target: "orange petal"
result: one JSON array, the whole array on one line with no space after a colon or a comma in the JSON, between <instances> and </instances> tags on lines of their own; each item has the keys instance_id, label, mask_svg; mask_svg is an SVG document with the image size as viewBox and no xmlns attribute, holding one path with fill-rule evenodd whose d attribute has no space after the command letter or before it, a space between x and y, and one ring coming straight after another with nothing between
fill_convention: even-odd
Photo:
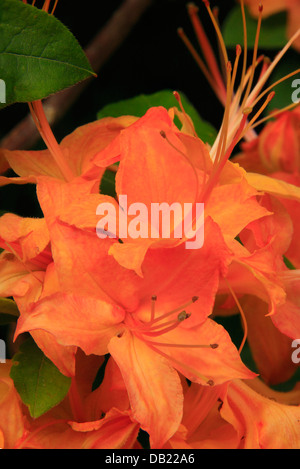
<instances>
[{"instance_id":1,"label":"orange petal","mask_svg":"<svg viewBox=\"0 0 300 469\"><path fill-rule=\"evenodd\" d=\"M11 245L19 252L19 245L21 249L20 255L21 255L23 261L27 261L36 257L45 250L50 241L49 234L45 220L43 218L39 219L29 218L23 218L13 214L4 214L0 219L0 244L5 250L9 249L9 245Z\"/></svg>"},{"instance_id":2,"label":"orange petal","mask_svg":"<svg viewBox=\"0 0 300 469\"><path fill-rule=\"evenodd\" d=\"M254 297L247 296L240 301L246 318L248 329L247 339L249 343L254 360L258 368L258 371L266 383L274 385L289 380L296 370L296 366L291 359L292 350L291 345L291 339L285 335L281 333L274 323L274 318L276 314L270 317L267 316L268 310L267 304ZM288 319L294 324L297 323L297 316Z\"/></svg>"},{"instance_id":3,"label":"orange petal","mask_svg":"<svg viewBox=\"0 0 300 469\"><path fill-rule=\"evenodd\" d=\"M207 381L212 380L214 384L222 384L227 381L235 378L250 379L256 376L242 362L238 352L229 335L223 327L208 318L202 325L186 329L182 327L178 327L174 330L161 335L155 339L150 338L148 345L157 349L170 357L170 364L191 381L201 384L207 384ZM217 348L207 348L191 347L194 345L209 345L212 344L218 344ZM164 347L155 343L164 343Z\"/></svg>"},{"instance_id":4,"label":"orange petal","mask_svg":"<svg viewBox=\"0 0 300 469\"><path fill-rule=\"evenodd\" d=\"M121 324L125 313L121 308L112 305L99 300L60 293L57 293L50 297L45 298L33 305L30 312L26 317L22 316L18 322L16 332L16 336L26 331L43 330L52 334L61 345L68 346L78 346L87 354L103 355L107 353L107 345L111 337L118 334L123 328Z\"/></svg>"},{"instance_id":5,"label":"orange petal","mask_svg":"<svg viewBox=\"0 0 300 469\"><path fill-rule=\"evenodd\" d=\"M119 367L126 385L134 418L139 422L142 428L150 434L151 448L160 448L176 431L180 424L182 416L183 397L181 385L179 377L176 372L164 358L155 353L145 344L130 332L126 331L121 337L116 337L112 339L108 347L109 351L117 363Z\"/></svg>"},{"instance_id":6,"label":"orange petal","mask_svg":"<svg viewBox=\"0 0 300 469\"><path fill-rule=\"evenodd\" d=\"M241 449L298 449L300 438L300 427L299 423L300 413L299 399L297 406L284 404L274 401L274 396L270 399L268 393L262 394L262 388L259 393L254 391L242 381L237 380L231 383L228 389L228 394L224 401L220 412L223 418L232 424L236 429L239 435Z\"/></svg>"},{"instance_id":7,"label":"orange petal","mask_svg":"<svg viewBox=\"0 0 300 469\"><path fill-rule=\"evenodd\" d=\"M2 438L1 449L13 449L14 445L22 436L25 429L25 419L22 412L21 402L18 394L14 387L13 381L9 376L11 366L11 362L9 361L5 364L1 364L0 367L0 441Z\"/></svg>"},{"instance_id":8,"label":"orange petal","mask_svg":"<svg viewBox=\"0 0 300 469\"><path fill-rule=\"evenodd\" d=\"M254 173L247 173L246 178L249 184L259 191L280 197L292 200L300 201L300 187L297 187L284 181L275 179L265 175Z\"/></svg>"}]
</instances>

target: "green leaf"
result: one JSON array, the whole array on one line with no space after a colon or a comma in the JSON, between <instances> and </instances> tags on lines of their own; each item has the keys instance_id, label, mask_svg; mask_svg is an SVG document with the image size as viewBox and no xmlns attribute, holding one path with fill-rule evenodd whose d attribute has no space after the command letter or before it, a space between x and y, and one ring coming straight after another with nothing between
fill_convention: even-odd
<instances>
[{"instance_id":1,"label":"green leaf","mask_svg":"<svg viewBox=\"0 0 300 469\"><path fill-rule=\"evenodd\" d=\"M153 107L162 106L168 109L172 107L179 106L171 90L164 90L153 94L147 95L143 94L135 97L107 105L97 114L98 119L106 117L118 117L124 115L130 115L138 117L142 117L146 113L149 108ZM217 133L213 126L209 123L201 118L199 114L195 108L184 94L185 93L180 92L182 103L185 110L192 119L198 136L206 143L213 144L216 137ZM179 126L179 121L177 121L177 125Z\"/></svg>"},{"instance_id":2,"label":"green leaf","mask_svg":"<svg viewBox=\"0 0 300 469\"><path fill-rule=\"evenodd\" d=\"M263 19L259 41L259 48L266 49L278 49L283 47L287 43L286 28L286 13L282 12ZM238 44L243 45L243 26L241 8L238 6L232 9L226 18L223 24L223 35L226 46L230 47L234 47ZM246 10L247 31L248 45L252 49L255 42L257 23L257 19L253 18Z\"/></svg>"},{"instance_id":3,"label":"green leaf","mask_svg":"<svg viewBox=\"0 0 300 469\"><path fill-rule=\"evenodd\" d=\"M296 270L296 266L295 268L294 265L289 261L291 260L287 259L284 255L283 258L283 259L286 266L287 267L291 270Z\"/></svg>"},{"instance_id":4,"label":"green leaf","mask_svg":"<svg viewBox=\"0 0 300 469\"><path fill-rule=\"evenodd\" d=\"M13 358L13 364L10 375L14 382L16 388L24 404L28 406L30 414L33 418L37 418L45 413L60 403L64 398L68 392L71 383L71 379L61 374L54 364L45 356L32 339L28 339L21 345L18 353Z\"/></svg>"},{"instance_id":5,"label":"green leaf","mask_svg":"<svg viewBox=\"0 0 300 469\"><path fill-rule=\"evenodd\" d=\"M0 298L0 325L5 325L16 321L16 320L19 316L19 311L15 302L12 300L4 298Z\"/></svg>"},{"instance_id":6,"label":"green leaf","mask_svg":"<svg viewBox=\"0 0 300 469\"><path fill-rule=\"evenodd\" d=\"M101 180L100 189L100 193L103 194L108 195L112 197L116 197L115 182L115 173L109 170L106 170L103 175Z\"/></svg>"},{"instance_id":7,"label":"green leaf","mask_svg":"<svg viewBox=\"0 0 300 469\"><path fill-rule=\"evenodd\" d=\"M41 99L87 78L94 74L88 61L81 47L70 31L56 18L43 11L17 0L0 0L0 79L4 81L6 88L6 103L1 105L0 107L17 102L28 102Z\"/></svg>"}]
</instances>

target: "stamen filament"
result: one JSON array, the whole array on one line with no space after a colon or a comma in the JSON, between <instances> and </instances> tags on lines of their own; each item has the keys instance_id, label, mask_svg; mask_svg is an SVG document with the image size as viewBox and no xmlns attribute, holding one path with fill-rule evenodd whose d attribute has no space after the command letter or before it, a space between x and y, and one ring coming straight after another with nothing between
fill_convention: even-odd
<instances>
[{"instance_id":1,"label":"stamen filament","mask_svg":"<svg viewBox=\"0 0 300 469\"><path fill-rule=\"evenodd\" d=\"M192 119L188 115L185 110L183 106L182 101L180 95L177 91L174 91L173 94L175 98L179 104L181 110L185 118L189 124L193 133L196 138L197 136Z\"/></svg>"},{"instance_id":2,"label":"stamen filament","mask_svg":"<svg viewBox=\"0 0 300 469\"><path fill-rule=\"evenodd\" d=\"M53 157L58 167L66 181L71 181L74 177L73 173L67 164L64 158L62 151L53 134L45 114L42 103L41 101L35 101L29 104L29 108L35 123L46 145Z\"/></svg>"},{"instance_id":3,"label":"stamen filament","mask_svg":"<svg viewBox=\"0 0 300 469\"><path fill-rule=\"evenodd\" d=\"M254 107L261 98L263 97L270 91L279 84L297 74L300 73L300 68L286 75L280 79L278 80L263 91L256 99L253 103L252 106Z\"/></svg>"},{"instance_id":4,"label":"stamen filament","mask_svg":"<svg viewBox=\"0 0 300 469\"><path fill-rule=\"evenodd\" d=\"M213 78L216 82L217 86L221 91L223 95L227 92L226 91L222 77L216 60L212 49L203 28L198 15L198 7L191 2L188 6L188 12L192 23L200 46L202 50L211 73Z\"/></svg>"},{"instance_id":5,"label":"stamen filament","mask_svg":"<svg viewBox=\"0 0 300 469\"><path fill-rule=\"evenodd\" d=\"M241 353L246 341L248 333L248 327L246 319L245 314L237 297L235 293L231 287L228 281L226 280L227 285L229 290L235 301L241 315L244 327L244 334L243 339L239 348L239 354L241 354Z\"/></svg>"},{"instance_id":6,"label":"stamen filament","mask_svg":"<svg viewBox=\"0 0 300 469\"><path fill-rule=\"evenodd\" d=\"M251 73L248 84L246 92L242 102L241 106L242 110L246 104L247 101L250 93L254 78L255 68L255 64L257 59L258 47L260 33L262 20L262 16L263 8L261 4L259 7L259 13L257 27L254 46L253 55L252 65L251 69Z\"/></svg>"},{"instance_id":7,"label":"stamen filament","mask_svg":"<svg viewBox=\"0 0 300 469\"><path fill-rule=\"evenodd\" d=\"M207 201L216 181L218 178L223 168L227 161L230 157L232 152L240 138L240 136L242 133L249 114L252 111L247 109L244 111L244 115L239 128L237 132L220 163L218 166L215 166L216 170L212 172L204 193L201 200Z\"/></svg>"},{"instance_id":8,"label":"stamen filament","mask_svg":"<svg viewBox=\"0 0 300 469\"><path fill-rule=\"evenodd\" d=\"M162 356L168 360L172 361L173 362L178 366L184 370L186 370L190 373L194 375L204 381L210 386L214 386L214 381L208 378L200 373L196 370L191 367L190 367L184 363L182 363L178 360L173 357L169 356L163 352L152 345L151 341L146 341L148 346L154 351Z\"/></svg>"},{"instance_id":9,"label":"stamen filament","mask_svg":"<svg viewBox=\"0 0 300 469\"><path fill-rule=\"evenodd\" d=\"M267 116L256 122L252 127L252 129L273 118L287 111L295 108L300 105L298 104L300 103L295 102L297 103L293 103L277 111L274 111L272 112Z\"/></svg>"},{"instance_id":10,"label":"stamen filament","mask_svg":"<svg viewBox=\"0 0 300 469\"><path fill-rule=\"evenodd\" d=\"M157 300L157 296L153 295L155 296L152 296L151 301L151 321L153 321L155 317L155 305Z\"/></svg>"},{"instance_id":11,"label":"stamen filament","mask_svg":"<svg viewBox=\"0 0 300 469\"><path fill-rule=\"evenodd\" d=\"M205 64L192 44L184 32L182 28L178 28L177 32L179 36L182 40L199 67L209 83L211 87L222 104L224 104L225 98L225 94L226 93L222 94L220 89L217 86Z\"/></svg>"},{"instance_id":12,"label":"stamen filament","mask_svg":"<svg viewBox=\"0 0 300 469\"><path fill-rule=\"evenodd\" d=\"M183 344L165 343L149 341L145 340L145 342L153 344L155 346L163 347L182 348L198 348L215 349L217 348L217 344Z\"/></svg>"},{"instance_id":13,"label":"stamen filament","mask_svg":"<svg viewBox=\"0 0 300 469\"><path fill-rule=\"evenodd\" d=\"M293 43L300 35L300 27L296 32L283 48L277 55L271 64L262 78L258 81L256 85L253 89L249 97L249 102L251 103L255 98L266 82L269 78L274 69L282 58Z\"/></svg>"},{"instance_id":14,"label":"stamen filament","mask_svg":"<svg viewBox=\"0 0 300 469\"><path fill-rule=\"evenodd\" d=\"M196 296L192 298L192 300L181 306L162 315L153 320L148 323L150 326L150 324L152 325L163 320L164 319L176 313L176 312L180 312L186 308L190 306L198 300L198 296L197 298Z\"/></svg>"},{"instance_id":15,"label":"stamen filament","mask_svg":"<svg viewBox=\"0 0 300 469\"><path fill-rule=\"evenodd\" d=\"M194 173L195 178L196 182L196 189L195 202L197 202L199 194L199 181L197 171L191 160L187 157L187 155L175 146L168 138L165 132L161 130L160 134L168 143L171 147L181 155L182 155L187 162L191 167Z\"/></svg>"},{"instance_id":16,"label":"stamen filament","mask_svg":"<svg viewBox=\"0 0 300 469\"><path fill-rule=\"evenodd\" d=\"M228 59L227 51L226 48L221 31L214 15L210 7L209 1L207 0L203 0L211 19L217 35L221 48L224 59L224 63L227 64L229 60Z\"/></svg>"},{"instance_id":17,"label":"stamen filament","mask_svg":"<svg viewBox=\"0 0 300 469\"><path fill-rule=\"evenodd\" d=\"M239 139L240 141L246 133L251 129L253 124L262 113L267 106L274 97L275 96L275 92L274 91L270 93L264 103L259 110L255 115L250 121L245 128Z\"/></svg>"}]
</instances>

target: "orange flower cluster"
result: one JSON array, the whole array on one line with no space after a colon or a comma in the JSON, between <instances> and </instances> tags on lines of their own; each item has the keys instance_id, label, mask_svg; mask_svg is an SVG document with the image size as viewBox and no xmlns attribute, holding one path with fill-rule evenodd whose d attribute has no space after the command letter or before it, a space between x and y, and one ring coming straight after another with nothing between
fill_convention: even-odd
<instances>
[{"instance_id":1,"label":"orange flower cluster","mask_svg":"<svg viewBox=\"0 0 300 469\"><path fill-rule=\"evenodd\" d=\"M41 350L72 383L62 403L34 420L16 390L10 376L11 362L0 365L0 448L140 449L140 430L148 433L150 448L177 449L219 448L242 449L271 448L300 449L300 388L282 394L269 386L286 381L295 373L297 366L292 360L292 340L300 338L300 253L298 245L300 196L300 144L299 109L282 113L257 136L252 127L273 95L271 91L261 109L252 117L252 110L263 94L261 89L286 49L270 64L265 63L258 82L252 87L256 70L261 62L254 51L253 64L248 68L245 60L240 84L236 90L235 82L241 50L238 46L235 65L231 65L224 50L228 81L224 84L203 36L195 5L189 5L190 14L207 58L206 71L212 82L223 84L218 93L225 106L224 117L218 136L212 148L200 140L185 109L152 108L142 117L107 118L80 127L58 144L47 122L40 102L30 103L33 117L47 146L45 151L1 151L0 160L11 167L19 177L0 177L0 185L34 183L44 218L32 219L6 214L0 218L0 297L13 297L20 312L15 337L28 332ZM126 193L129 203L141 202L148 208L153 203L205 203L204 244L201 249L187 250L183 239L120 238L118 229L115 238L98 239L96 232L98 205L109 202L120 212L118 198ZM238 349L216 317L241 314L245 337ZM98 192L104 172L116 169L116 198ZM246 338L258 368L258 375L242 363L241 354ZM247 138L241 154L230 160L233 150L243 137ZM105 370L101 383L96 389L93 385L100 366ZM183 122L180 130L174 123L175 115ZM215 18L206 1L207 8L219 34ZM192 47L184 33L179 31L187 46ZM296 268L289 270L287 260Z\"/></svg>"}]
</instances>

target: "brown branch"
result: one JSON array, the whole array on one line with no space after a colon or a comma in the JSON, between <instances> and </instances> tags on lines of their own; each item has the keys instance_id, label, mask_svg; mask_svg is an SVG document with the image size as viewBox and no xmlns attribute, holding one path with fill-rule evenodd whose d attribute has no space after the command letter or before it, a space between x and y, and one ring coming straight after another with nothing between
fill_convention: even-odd
<instances>
[{"instance_id":1,"label":"brown branch","mask_svg":"<svg viewBox=\"0 0 300 469\"><path fill-rule=\"evenodd\" d=\"M148 7L152 4L153 0L125 0L119 9L115 12L107 23L103 28L90 43L85 50L87 56L94 71L98 73L101 68L119 47ZM60 92L46 99L44 103L45 112L50 124L53 125L57 124L71 106L88 85L92 78ZM30 149L39 141L40 136L34 124L30 114L29 114L12 129L0 142L0 147L12 150L21 149Z\"/></svg>"}]
</instances>

